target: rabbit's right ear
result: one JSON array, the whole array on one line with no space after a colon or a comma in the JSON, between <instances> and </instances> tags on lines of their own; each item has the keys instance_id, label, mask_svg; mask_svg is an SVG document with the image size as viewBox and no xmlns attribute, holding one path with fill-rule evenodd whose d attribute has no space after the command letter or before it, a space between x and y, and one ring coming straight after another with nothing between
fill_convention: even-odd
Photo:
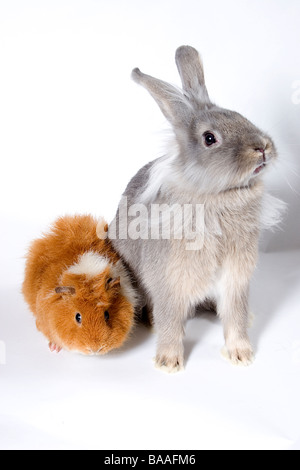
<instances>
[{"instance_id":1,"label":"rabbit's right ear","mask_svg":"<svg viewBox=\"0 0 300 470\"><path fill-rule=\"evenodd\" d=\"M182 125L189 125L192 116L193 108L188 99L184 96L182 92L171 85L163 81L142 73L138 68L133 70L132 75L133 80L146 88L158 104L162 112L175 129L178 128L182 128Z\"/></svg>"},{"instance_id":2,"label":"rabbit's right ear","mask_svg":"<svg viewBox=\"0 0 300 470\"><path fill-rule=\"evenodd\" d=\"M187 95L199 104L203 104L206 105L211 103L205 83L205 80L202 62L199 54L197 50L190 46L180 46L176 52L176 62L182 82L183 88Z\"/></svg>"}]
</instances>

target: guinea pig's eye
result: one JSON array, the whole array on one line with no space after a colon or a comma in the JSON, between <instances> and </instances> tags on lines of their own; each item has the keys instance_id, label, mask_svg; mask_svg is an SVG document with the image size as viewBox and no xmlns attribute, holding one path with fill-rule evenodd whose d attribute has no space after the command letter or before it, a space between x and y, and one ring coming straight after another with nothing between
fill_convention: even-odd
<instances>
[{"instance_id":1,"label":"guinea pig's eye","mask_svg":"<svg viewBox=\"0 0 300 470\"><path fill-rule=\"evenodd\" d=\"M204 137L205 145L209 147L217 142L217 141L213 133L209 132L206 132L204 135Z\"/></svg>"},{"instance_id":2,"label":"guinea pig's eye","mask_svg":"<svg viewBox=\"0 0 300 470\"><path fill-rule=\"evenodd\" d=\"M105 311L104 316L106 322L108 322L108 321L110 317L109 312L107 311Z\"/></svg>"},{"instance_id":3,"label":"guinea pig's eye","mask_svg":"<svg viewBox=\"0 0 300 470\"><path fill-rule=\"evenodd\" d=\"M82 317L80 313L77 313L75 317L76 322L79 324L83 323L82 322Z\"/></svg>"}]
</instances>

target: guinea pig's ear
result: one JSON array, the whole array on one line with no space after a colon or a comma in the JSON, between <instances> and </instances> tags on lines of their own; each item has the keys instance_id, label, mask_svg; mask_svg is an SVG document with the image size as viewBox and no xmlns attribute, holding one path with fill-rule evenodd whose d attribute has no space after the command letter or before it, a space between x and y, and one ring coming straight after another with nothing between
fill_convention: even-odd
<instances>
[{"instance_id":1,"label":"guinea pig's ear","mask_svg":"<svg viewBox=\"0 0 300 470\"><path fill-rule=\"evenodd\" d=\"M55 290L56 294L69 294L74 295L76 291L74 287L69 286L65 287L66 286L59 286L61 287L56 287Z\"/></svg>"},{"instance_id":2,"label":"guinea pig's ear","mask_svg":"<svg viewBox=\"0 0 300 470\"><path fill-rule=\"evenodd\" d=\"M120 277L116 278L113 278L109 277L106 281L106 290L111 290L111 289L120 287Z\"/></svg>"}]
</instances>

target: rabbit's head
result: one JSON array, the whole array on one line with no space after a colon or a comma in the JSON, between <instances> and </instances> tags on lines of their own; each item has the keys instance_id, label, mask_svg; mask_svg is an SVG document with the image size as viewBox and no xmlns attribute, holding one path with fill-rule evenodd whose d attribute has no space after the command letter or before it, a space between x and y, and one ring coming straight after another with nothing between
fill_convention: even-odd
<instances>
[{"instance_id":1,"label":"rabbit's head","mask_svg":"<svg viewBox=\"0 0 300 470\"><path fill-rule=\"evenodd\" d=\"M190 46L181 46L176 53L176 62L182 81L183 91L165 82L144 74L138 69L133 70L132 76L135 81L145 87L156 101L164 114L173 127L179 149L178 156L174 162L177 178L186 189L209 193L217 193L231 189L249 186L261 177L269 163L277 157L276 150L271 138L238 113L221 108L211 102L206 88L202 63L198 52Z\"/></svg>"}]
</instances>

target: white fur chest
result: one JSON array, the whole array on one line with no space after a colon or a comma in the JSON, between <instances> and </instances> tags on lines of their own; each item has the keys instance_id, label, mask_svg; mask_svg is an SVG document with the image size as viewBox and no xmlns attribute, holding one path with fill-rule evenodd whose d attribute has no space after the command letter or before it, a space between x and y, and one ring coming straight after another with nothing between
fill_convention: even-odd
<instances>
[{"instance_id":1,"label":"white fur chest","mask_svg":"<svg viewBox=\"0 0 300 470\"><path fill-rule=\"evenodd\" d=\"M185 239L179 241L175 240L171 241L171 255L167 270L167 276L170 287L178 298L186 297L193 306L204 301L208 298L218 300L230 275L231 266L237 261L239 266L245 266L239 275L248 279L256 264L260 219L261 198L259 194L250 201L242 198L240 194L236 195L230 194L231 199L227 201L225 196L220 196L218 201L204 203L204 232L199 239L201 243L198 249L192 250L187 248L191 242ZM236 201L231 197L235 196Z\"/></svg>"}]
</instances>

